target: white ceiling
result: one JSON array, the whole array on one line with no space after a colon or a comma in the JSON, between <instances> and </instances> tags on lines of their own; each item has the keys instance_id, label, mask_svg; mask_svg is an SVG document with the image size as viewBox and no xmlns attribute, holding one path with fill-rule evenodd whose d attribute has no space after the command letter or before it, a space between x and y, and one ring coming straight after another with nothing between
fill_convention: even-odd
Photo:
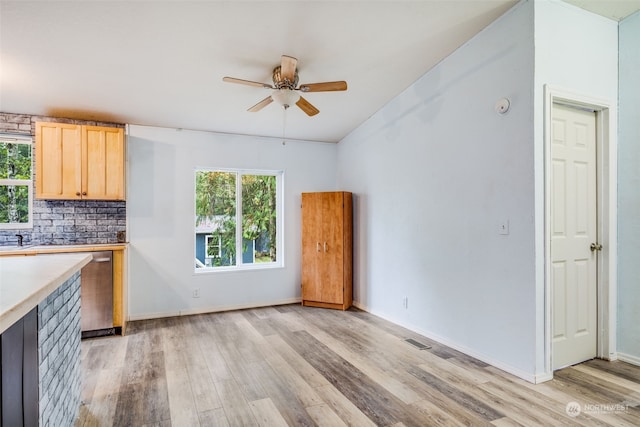
<instances>
[{"instance_id":1,"label":"white ceiling","mask_svg":"<svg viewBox=\"0 0 640 427\"><path fill-rule=\"evenodd\" d=\"M301 84L345 79L349 86L347 92L309 93L304 97L321 111L311 118L295 107L286 112L286 138L337 142L450 53L516 4L516 0L370 1L206 1L45 1L0 1L0 111L243 134L282 137L284 113L275 103L254 114L245 110L270 94L269 90L221 82L223 75L270 83L272 69L279 64L282 53L297 57ZM616 19L640 8L640 1L570 0L581 7L608 6L600 12ZM606 5L627 6L622 12Z\"/></svg>"},{"instance_id":2,"label":"white ceiling","mask_svg":"<svg viewBox=\"0 0 640 427\"><path fill-rule=\"evenodd\" d=\"M592 12L614 20L619 21L639 10L640 10L640 0L563 0L567 2Z\"/></svg>"}]
</instances>

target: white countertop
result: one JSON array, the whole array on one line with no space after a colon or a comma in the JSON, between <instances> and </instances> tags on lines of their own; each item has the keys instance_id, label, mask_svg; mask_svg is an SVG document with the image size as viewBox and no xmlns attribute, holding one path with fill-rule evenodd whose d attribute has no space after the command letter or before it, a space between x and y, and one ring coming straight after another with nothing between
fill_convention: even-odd
<instances>
[{"instance_id":1,"label":"white countertop","mask_svg":"<svg viewBox=\"0 0 640 427\"><path fill-rule=\"evenodd\" d=\"M84 253L75 253L71 254L55 254L39 256L28 256L0 257L0 334L7 329L30 311L76 272L91 261L91 255Z\"/></svg>"},{"instance_id":2,"label":"white countertop","mask_svg":"<svg viewBox=\"0 0 640 427\"><path fill-rule=\"evenodd\" d=\"M110 243L108 244L88 244L66 245L45 245L5 246L0 246L0 257L22 255L37 255L55 253L86 252L105 251L109 250L114 251L127 249L128 243Z\"/></svg>"}]
</instances>

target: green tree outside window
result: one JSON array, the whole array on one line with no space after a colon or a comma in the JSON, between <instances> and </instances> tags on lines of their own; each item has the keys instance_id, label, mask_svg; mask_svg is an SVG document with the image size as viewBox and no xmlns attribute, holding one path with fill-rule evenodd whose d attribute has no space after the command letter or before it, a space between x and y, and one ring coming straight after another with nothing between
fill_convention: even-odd
<instances>
[{"instance_id":1,"label":"green tree outside window","mask_svg":"<svg viewBox=\"0 0 640 427\"><path fill-rule=\"evenodd\" d=\"M0 228L19 228L30 226L31 220L31 214L30 210L32 185L31 170L32 166L31 153L31 140L10 141L0 138Z\"/></svg>"}]
</instances>

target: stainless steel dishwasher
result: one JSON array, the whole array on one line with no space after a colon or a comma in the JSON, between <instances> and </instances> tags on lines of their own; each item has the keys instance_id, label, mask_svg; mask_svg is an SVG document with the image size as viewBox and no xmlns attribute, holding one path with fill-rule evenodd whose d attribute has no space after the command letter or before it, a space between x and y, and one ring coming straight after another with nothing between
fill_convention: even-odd
<instances>
[{"instance_id":1,"label":"stainless steel dishwasher","mask_svg":"<svg viewBox=\"0 0 640 427\"><path fill-rule=\"evenodd\" d=\"M81 269L81 322L82 338L87 338L115 334L115 330L113 326L113 284L112 251L103 251L101 252L90 252L93 258L91 262Z\"/></svg>"}]
</instances>

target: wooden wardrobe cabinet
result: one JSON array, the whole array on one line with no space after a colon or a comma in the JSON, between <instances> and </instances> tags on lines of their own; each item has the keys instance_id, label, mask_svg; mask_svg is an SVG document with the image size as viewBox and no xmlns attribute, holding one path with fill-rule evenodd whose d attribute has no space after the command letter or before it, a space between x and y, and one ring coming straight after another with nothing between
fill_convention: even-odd
<instances>
[{"instance_id":1,"label":"wooden wardrobe cabinet","mask_svg":"<svg viewBox=\"0 0 640 427\"><path fill-rule=\"evenodd\" d=\"M71 200L83 199L90 200L124 200L124 178L125 172L124 141L124 132L123 128L79 125L47 122L37 122L36 127L36 154L35 158L36 168L36 198Z\"/></svg>"},{"instance_id":2,"label":"wooden wardrobe cabinet","mask_svg":"<svg viewBox=\"0 0 640 427\"><path fill-rule=\"evenodd\" d=\"M302 304L306 306L312 306L345 310L352 305L352 289L353 263L352 251L353 241L352 220L352 194L348 192L321 192L319 193L302 193Z\"/></svg>"}]
</instances>

